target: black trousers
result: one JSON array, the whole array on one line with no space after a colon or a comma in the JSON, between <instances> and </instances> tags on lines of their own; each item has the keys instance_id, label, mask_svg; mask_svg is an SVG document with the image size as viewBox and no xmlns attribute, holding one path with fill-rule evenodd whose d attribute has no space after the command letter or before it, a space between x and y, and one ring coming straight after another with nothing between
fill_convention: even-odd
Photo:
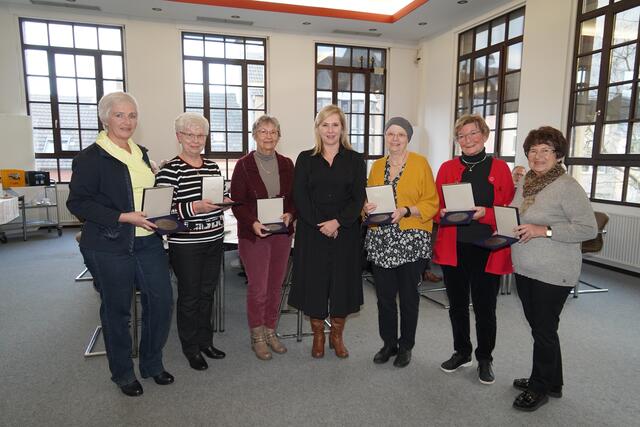
<instances>
[{"instance_id":1,"label":"black trousers","mask_svg":"<svg viewBox=\"0 0 640 427\"><path fill-rule=\"evenodd\" d=\"M213 298L218 283L223 252L223 241L221 239L213 242L182 244L169 244L169 256L171 265L178 280L177 316L177 328L183 351L186 356L192 356L198 353L201 348L205 348L212 344L213 336L212 320Z\"/></svg>"},{"instance_id":2,"label":"black trousers","mask_svg":"<svg viewBox=\"0 0 640 427\"><path fill-rule=\"evenodd\" d=\"M412 262L403 264L394 268L384 268L373 264L373 274L376 288L378 312L379 332L385 346L394 347L398 346L403 349L410 350L414 347L419 311L419 299L418 286L427 261L425 258ZM398 317L396 301L396 296L399 296L400 310L400 338L398 338Z\"/></svg>"},{"instance_id":3,"label":"black trousers","mask_svg":"<svg viewBox=\"0 0 640 427\"><path fill-rule=\"evenodd\" d=\"M563 384L562 361L558 330L561 311L572 288L553 285L520 275L515 274L516 282L519 297L521 301L525 316L531 328L532 337L534 341L532 370L529 381L529 387L532 391L546 394L551 388L560 388Z\"/></svg>"},{"instance_id":4,"label":"black trousers","mask_svg":"<svg viewBox=\"0 0 640 427\"><path fill-rule=\"evenodd\" d=\"M477 344L475 359L493 361L492 354L495 345L497 324L496 319L496 302L499 289L499 280L500 276L484 272L490 251L468 243L457 242L457 251L458 267L442 265L445 286L450 305L449 312L454 342L454 350L464 356L471 356L472 346L470 335L469 295L470 293L475 317Z\"/></svg>"}]
</instances>

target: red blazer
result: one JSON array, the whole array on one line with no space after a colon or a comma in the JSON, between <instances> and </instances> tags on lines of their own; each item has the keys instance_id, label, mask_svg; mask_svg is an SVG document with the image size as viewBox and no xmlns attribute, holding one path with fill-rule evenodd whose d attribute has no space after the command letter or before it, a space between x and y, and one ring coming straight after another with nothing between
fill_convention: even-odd
<instances>
[{"instance_id":1,"label":"red blazer","mask_svg":"<svg viewBox=\"0 0 640 427\"><path fill-rule=\"evenodd\" d=\"M257 220L257 199L268 198L267 190L262 180L252 151L238 160L233 172L230 189L230 194L232 199L243 204L231 208L237 220L237 227L238 237L254 241L257 237L253 231L252 225ZM284 213L290 213L293 217L289 225L289 235L293 234L293 221L295 217L295 209L292 196L294 165L291 159L276 153L280 183L280 190L277 197L284 197Z\"/></svg>"},{"instance_id":2,"label":"red blazer","mask_svg":"<svg viewBox=\"0 0 640 427\"><path fill-rule=\"evenodd\" d=\"M494 189L494 205L507 206L511 203L515 192L515 188L508 165L502 160L493 158L488 180ZM437 232L433 260L437 264L454 266L458 265L456 245L457 231L457 226L440 226ZM436 185L440 202L440 207L434 219L436 223L440 222L439 210L445 207L442 184L460 183L465 167L457 157L442 164L437 174ZM506 247L491 252L486 265L485 271L497 275L509 274L513 272L510 247ZM489 224L495 232L496 227L493 207L486 207L486 215L478 221L483 224Z\"/></svg>"}]
</instances>

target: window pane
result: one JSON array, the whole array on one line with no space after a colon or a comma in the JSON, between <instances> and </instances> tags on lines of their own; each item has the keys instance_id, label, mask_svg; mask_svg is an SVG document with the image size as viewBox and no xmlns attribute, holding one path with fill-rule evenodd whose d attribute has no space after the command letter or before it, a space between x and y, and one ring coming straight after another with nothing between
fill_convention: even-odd
<instances>
[{"instance_id":1,"label":"window pane","mask_svg":"<svg viewBox=\"0 0 640 427\"><path fill-rule=\"evenodd\" d=\"M382 134L384 129L384 116L380 115L370 115L370 133L375 134Z\"/></svg>"},{"instance_id":2,"label":"window pane","mask_svg":"<svg viewBox=\"0 0 640 427\"><path fill-rule=\"evenodd\" d=\"M615 15L614 27L612 44L615 45L625 42L637 39L638 29L638 23L640 19L640 6L623 11Z\"/></svg>"},{"instance_id":3,"label":"window pane","mask_svg":"<svg viewBox=\"0 0 640 427\"><path fill-rule=\"evenodd\" d=\"M225 64L212 64L208 64L209 68L209 83L214 84L225 84ZM199 64L201 62L197 61Z\"/></svg>"},{"instance_id":4,"label":"window pane","mask_svg":"<svg viewBox=\"0 0 640 427\"><path fill-rule=\"evenodd\" d=\"M59 104L58 108L60 116L60 128L78 128L78 117L77 108L76 104Z\"/></svg>"},{"instance_id":5,"label":"window pane","mask_svg":"<svg viewBox=\"0 0 640 427\"><path fill-rule=\"evenodd\" d=\"M332 94L331 92L321 91L316 91L316 111L320 111L324 106L329 105L332 103Z\"/></svg>"},{"instance_id":6,"label":"window pane","mask_svg":"<svg viewBox=\"0 0 640 427\"><path fill-rule=\"evenodd\" d=\"M205 56L211 58L224 58L224 43L220 41L215 41L205 40L204 44L205 48Z\"/></svg>"},{"instance_id":7,"label":"window pane","mask_svg":"<svg viewBox=\"0 0 640 427\"><path fill-rule=\"evenodd\" d=\"M598 9L599 8L609 4L609 0L583 0L583 7L582 9L583 13Z\"/></svg>"},{"instance_id":8,"label":"window pane","mask_svg":"<svg viewBox=\"0 0 640 427\"><path fill-rule=\"evenodd\" d=\"M216 108L226 108L226 93L225 86L219 85L210 85L209 88L210 102L210 106Z\"/></svg>"},{"instance_id":9,"label":"window pane","mask_svg":"<svg viewBox=\"0 0 640 427\"><path fill-rule=\"evenodd\" d=\"M570 174L582 187L588 196L591 197L591 189L592 179L593 167L588 165L572 165L569 169Z\"/></svg>"},{"instance_id":10,"label":"window pane","mask_svg":"<svg viewBox=\"0 0 640 427\"><path fill-rule=\"evenodd\" d=\"M505 31L506 25L504 17L496 19L492 22L491 41L491 46L504 41L505 35Z\"/></svg>"},{"instance_id":11,"label":"window pane","mask_svg":"<svg viewBox=\"0 0 640 427\"><path fill-rule=\"evenodd\" d=\"M351 103L352 112L357 113L365 113L365 93L354 93L356 92L352 93L352 105Z\"/></svg>"},{"instance_id":12,"label":"window pane","mask_svg":"<svg viewBox=\"0 0 640 427\"><path fill-rule=\"evenodd\" d=\"M61 149L64 151L79 151L80 147L79 132L76 130L69 130L61 129Z\"/></svg>"},{"instance_id":13,"label":"window pane","mask_svg":"<svg viewBox=\"0 0 640 427\"><path fill-rule=\"evenodd\" d=\"M264 71L265 67L263 65L259 65L247 64L247 76L248 82L246 83L250 86L264 86L265 84ZM231 84L235 84L237 83L232 83L228 81L227 83ZM237 68L240 69L240 67Z\"/></svg>"},{"instance_id":14,"label":"window pane","mask_svg":"<svg viewBox=\"0 0 640 427\"><path fill-rule=\"evenodd\" d=\"M190 60L184 60L184 77L185 83L203 83L203 72L202 61ZM210 72L210 78L211 76L211 70Z\"/></svg>"},{"instance_id":15,"label":"window pane","mask_svg":"<svg viewBox=\"0 0 640 427\"><path fill-rule=\"evenodd\" d=\"M598 85L601 59L601 53L596 53L596 54L580 57L578 60L576 75L576 89L584 89Z\"/></svg>"},{"instance_id":16,"label":"window pane","mask_svg":"<svg viewBox=\"0 0 640 427\"><path fill-rule=\"evenodd\" d=\"M225 43L225 57L231 59L244 59L244 45L240 43Z\"/></svg>"},{"instance_id":17,"label":"window pane","mask_svg":"<svg viewBox=\"0 0 640 427\"><path fill-rule=\"evenodd\" d=\"M226 148L226 138L225 133L212 132L210 140L211 140L211 144L210 151L213 152L223 152L227 151ZM221 165L219 162L218 164L220 167Z\"/></svg>"},{"instance_id":18,"label":"window pane","mask_svg":"<svg viewBox=\"0 0 640 427\"><path fill-rule=\"evenodd\" d=\"M385 91L385 78L384 74L371 74L370 77L370 91L374 93L384 93Z\"/></svg>"},{"instance_id":19,"label":"window pane","mask_svg":"<svg viewBox=\"0 0 640 427\"><path fill-rule=\"evenodd\" d=\"M507 53L507 71L512 71L519 70L521 67L522 43L518 43L509 46Z\"/></svg>"},{"instance_id":20,"label":"window pane","mask_svg":"<svg viewBox=\"0 0 640 427\"><path fill-rule=\"evenodd\" d=\"M229 85L242 85L242 67L239 65L225 65L226 76L225 83Z\"/></svg>"},{"instance_id":21,"label":"window pane","mask_svg":"<svg viewBox=\"0 0 640 427\"><path fill-rule=\"evenodd\" d=\"M466 59L468 60L460 61L459 64L459 70L458 79L459 83L466 83L469 81L470 65L470 60Z\"/></svg>"},{"instance_id":22,"label":"window pane","mask_svg":"<svg viewBox=\"0 0 640 427\"><path fill-rule=\"evenodd\" d=\"M465 55L473 51L473 30L470 30L460 35L459 40L459 55Z\"/></svg>"},{"instance_id":23,"label":"window pane","mask_svg":"<svg viewBox=\"0 0 640 427\"><path fill-rule=\"evenodd\" d=\"M74 55L55 54L55 65L56 75L62 77L75 77L75 66Z\"/></svg>"},{"instance_id":24,"label":"window pane","mask_svg":"<svg viewBox=\"0 0 640 427\"><path fill-rule=\"evenodd\" d=\"M226 127L225 110L219 109L210 110L210 127L212 131L225 131Z\"/></svg>"},{"instance_id":25,"label":"window pane","mask_svg":"<svg viewBox=\"0 0 640 427\"><path fill-rule=\"evenodd\" d=\"M635 43L630 45L627 45L611 50L611 60L609 80L610 83L618 82L633 79L633 75L636 51L636 47Z\"/></svg>"},{"instance_id":26,"label":"window pane","mask_svg":"<svg viewBox=\"0 0 640 427\"><path fill-rule=\"evenodd\" d=\"M632 84L626 84L609 87L608 92L606 111L606 120L626 120L629 118L631 97Z\"/></svg>"},{"instance_id":27,"label":"window pane","mask_svg":"<svg viewBox=\"0 0 640 427\"><path fill-rule=\"evenodd\" d=\"M353 73L352 76L352 91L359 91L364 92L365 90L365 75L363 74L357 73Z\"/></svg>"},{"instance_id":28,"label":"window pane","mask_svg":"<svg viewBox=\"0 0 640 427\"><path fill-rule=\"evenodd\" d=\"M350 48L342 47L335 47L335 65L338 66L349 66L349 65L351 61L351 50Z\"/></svg>"},{"instance_id":29,"label":"window pane","mask_svg":"<svg viewBox=\"0 0 640 427\"><path fill-rule=\"evenodd\" d=\"M506 100L517 99L519 96L520 76L520 72L509 74L505 76L505 93L504 97Z\"/></svg>"},{"instance_id":30,"label":"window pane","mask_svg":"<svg viewBox=\"0 0 640 427\"><path fill-rule=\"evenodd\" d=\"M368 50L364 48L352 48L352 62L351 66L357 68L368 68Z\"/></svg>"},{"instance_id":31,"label":"window pane","mask_svg":"<svg viewBox=\"0 0 640 427\"><path fill-rule=\"evenodd\" d=\"M489 155L495 153L495 132L491 131L488 138L486 144L485 142L486 151Z\"/></svg>"},{"instance_id":32,"label":"window pane","mask_svg":"<svg viewBox=\"0 0 640 427\"><path fill-rule=\"evenodd\" d=\"M505 156L515 156L516 144L517 130L506 130L502 131L501 140L501 144L500 155Z\"/></svg>"},{"instance_id":33,"label":"window pane","mask_svg":"<svg viewBox=\"0 0 640 427\"><path fill-rule=\"evenodd\" d=\"M78 77L95 78L95 61L93 56L87 56L75 55L76 67L76 72Z\"/></svg>"},{"instance_id":34,"label":"window pane","mask_svg":"<svg viewBox=\"0 0 640 427\"><path fill-rule=\"evenodd\" d=\"M498 74L500 70L500 52L498 51L488 55L488 76L493 76Z\"/></svg>"},{"instance_id":35,"label":"window pane","mask_svg":"<svg viewBox=\"0 0 640 427\"><path fill-rule=\"evenodd\" d=\"M321 69L322 70L317 70L316 75L316 88L322 90L332 90L332 75L330 71Z\"/></svg>"},{"instance_id":36,"label":"window pane","mask_svg":"<svg viewBox=\"0 0 640 427\"><path fill-rule=\"evenodd\" d=\"M629 175L627 188L626 201L630 203L640 203L640 167L631 167L629 170Z\"/></svg>"},{"instance_id":37,"label":"window pane","mask_svg":"<svg viewBox=\"0 0 640 427\"><path fill-rule=\"evenodd\" d=\"M122 51L121 40L121 30L112 28L102 28L102 27L98 29L99 48L102 50L118 51L118 52Z\"/></svg>"},{"instance_id":38,"label":"window pane","mask_svg":"<svg viewBox=\"0 0 640 427\"><path fill-rule=\"evenodd\" d=\"M185 100L185 107L204 107L204 100L203 85L189 84L184 84Z\"/></svg>"},{"instance_id":39,"label":"window pane","mask_svg":"<svg viewBox=\"0 0 640 427\"><path fill-rule=\"evenodd\" d=\"M574 114L575 116L574 121L580 123L594 123L596 119L596 112L597 110L596 101L597 103L598 89L577 92L575 98Z\"/></svg>"},{"instance_id":40,"label":"window pane","mask_svg":"<svg viewBox=\"0 0 640 427\"><path fill-rule=\"evenodd\" d=\"M587 126L576 126L572 129L571 148L571 157L576 157L587 158L592 157L594 136L594 125L589 125Z\"/></svg>"},{"instance_id":41,"label":"window pane","mask_svg":"<svg viewBox=\"0 0 640 427\"><path fill-rule=\"evenodd\" d=\"M518 119L518 114L517 112L513 112L511 113L503 114L502 119L502 127L503 129L508 128L515 128L517 127Z\"/></svg>"},{"instance_id":42,"label":"window pane","mask_svg":"<svg viewBox=\"0 0 640 427\"><path fill-rule=\"evenodd\" d=\"M524 10L520 9L510 15L509 26L509 39L523 35L524 23Z\"/></svg>"},{"instance_id":43,"label":"window pane","mask_svg":"<svg viewBox=\"0 0 640 427\"><path fill-rule=\"evenodd\" d=\"M317 59L316 57L317 64L329 65L333 65L333 46L323 46L319 45L321 46L317 46Z\"/></svg>"},{"instance_id":44,"label":"window pane","mask_svg":"<svg viewBox=\"0 0 640 427\"><path fill-rule=\"evenodd\" d=\"M55 24L49 24L49 32L50 42L51 46L64 47L73 47L73 33L71 25Z\"/></svg>"},{"instance_id":45,"label":"window pane","mask_svg":"<svg viewBox=\"0 0 640 427\"><path fill-rule=\"evenodd\" d=\"M616 123L614 124L605 124L603 127L603 133L600 150L600 153L605 154L625 154L627 137L628 123Z\"/></svg>"},{"instance_id":46,"label":"window pane","mask_svg":"<svg viewBox=\"0 0 640 427\"><path fill-rule=\"evenodd\" d=\"M97 129L98 125L97 106L95 105L80 105L79 108L80 114L80 124L82 128L91 129Z\"/></svg>"},{"instance_id":47,"label":"window pane","mask_svg":"<svg viewBox=\"0 0 640 427\"><path fill-rule=\"evenodd\" d=\"M124 86L122 81L118 81L108 80L103 82L103 91L104 95L114 92L124 91Z\"/></svg>"},{"instance_id":48,"label":"window pane","mask_svg":"<svg viewBox=\"0 0 640 427\"><path fill-rule=\"evenodd\" d=\"M63 102L77 102L76 93L76 83L75 79L69 78L58 78L57 83L58 101Z\"/></svg>"},{"instance_id":49,"label":"window pane","mask_svg":"<svg viewBox=\"0 0 640 427\"><path fill-rule=\"evenodd\" d=\"M595 195L593 196L597 199L621 201L622 195L623 178L624 172L624 167L598 166L597 169Z\"/></svg>"},{"instance_id":50,"label":"window pane","mask_svg":"<svg viewBox=\"0 0 640 427\"><path fill-rule=\"evenodd\" d=\"M474 79L480 79L485 77L486 75L486 56L482 56L475 59L474 64Z\"/></svg>"},{"instance_id":51,"label":"window pane","mask_svg":"<svg viewBox=\"0 0 640 427\"><path fill-rule=\"evenodd\" d=\"M351 89L351 74L349 73L338 73L338 90L341 91L350 91Z\"/></svg>"},{"instance_id":52,"label":"window pane","mask_svg":"<svg viewBox=\"0 0 640 427\"><path fill-rule=\"evenodd\" d=\"M383 136L379 135L375 135L377 136L370 136L369 141L369 154L373 156L375 156L382 155L384 147Z\"/></svg>"},{"instance_id":53,"label":"window pane","mask_svg":"<svg viewBox=\"0 0 640 427\"><path fill-rule=\"evenodd\" d=\"M58 170L57 166L58 161L55 159L35 159L35 169L38 171L42 171L49 172L51 179L58 179Z\"/></svg>"},{"instance_id":54,"label":"window pane","mask_svg":"<svg viewBox=\"0 0 640 427\"><path fill-rule=\"evenodd\" d=\"M194 37L192 38L188 37L184 37L183 42L183 54L186 56L198 56L200 57L204 56L204 43L201 37Z\"/></svg>"},{"instance_id":55,"label":"window pane","mask_svg":"<svg viewBox=\"0 0 640 427\"><path fill-rule=\"evenodd\" d=\"M594 51L602 48L605 16L600 16L586 21L581 24L579 46L579 54Z\"/></svg>"},{"instance_id":56,"label":"window pane","mask_svg":"<svg viewBox=\"0 0 640 427\"><path fill-rule=\"evenodd\" d=\"M476 29L475 42L475 50L479 50L484 48L488 46L488 24L486 24L481 26Z\"/></svg>"},{"instance_id":57,"label":"window pane","mask_svg":"<svg viewBox=\"0 0 640 427\"><path fill-rule=\"evenodd\" d=\"M122 56L117 55L102 55L102 62L103 78L108 79L123 79L123 71ZM200 69L201 72L201 66Z\"/></svg>"},{"instance_id":58,"label":"window pane","mask_svg":"<svg viewBox=\"0 0 640 427\"><path fill-rule=\"evenodd\" d=\"M506 113L518 112L519 105L518 101L511 101L513 102L508 102L504 104L503 108L503 112Z\"/></svg>"},{"instance_id":59,"label":"window pane","mask_svg":"<svg viewBox=\"0 0 640 427\"><path fill-rule=\"evenodd\" d=\"M48 62L48 56L46 51L41 50L37 50L27 49L25 52L25 61L26 73L32 75L41 75L45 76L49 75Z\"/></svg>"},{"instance_id":60,"label":"window pane","mask_svg":"<svg viewBox=\"0 0 640 427\"><path fill-rule=\"evenodd\" d=\"M29 114L32 119L32 127L52 127L51 106L49 103L29 103Z\"/></svg>"},{"instance_id":61,"label":"window pane","mask_svg":"<svg viewBox=\"0 0 640 427\"><path fill-rule=\"evenodd\" d=\"M25 21L23 24L23 35L24 43L27 44L47 46L49 44L48 37L47 23Z\"/></svg>"},{"instance_id":62,"label":"window pane","mask_svg":"<svg viewBox=\"0 0 640 427\"><path fill-rule=\"evenodd\" d=\"M96 141L98 133L98 131L96 130L81 130L80 135L81 133L81 149L83 149L87 147Z\"/></svg>"},{"instance_id":63,"label":"window pane","mask_svg":"<svg viewBox=\"0 0 640 427\"><path fill-rule=\"evenodd\" d=\"M248 108L256 109L260 109L265 107L264 100L265 96L264 95L264 88L250 87L248 89Z\"/></svg>"},{"instance_id":64,"label":"window pane","mask_svg":"<svg viewBox=\"0 0 640 427\"><path fill-rule=\"evenodd\" d=\"M338 101L337 105L342 109L344 113L350 113L351 111L351 97L349 92L338 92L337 97Z\"/></svg>"},{"instance_id":65,"label":"window pane","mask_svg":"<svg viewBox=\"0 0 640 427\"><path fill-rule=\"evenodd\" d=\"M60 173L59 182L69 182L71 178L72 172L72 159L59 159Z\"/></svg>"},{"instance_id":66,"label":"window pane","mask_svg":"<svg viewBox=\"0 0 640 427\"><path fill-rule=\"evenodd\" d=\"M243 108L242 90L242 86L226 86L226 104L227 108ZM262 100L260 101L260 97L256 95L256 99L254 101L258 103L262 102L262 104L264 103L264 92L262 92ZM249 91L264 90L261 88L249 88ZM259 105L255 105L257 106L251 108L263 108L263 105Z\"/></svg>"},{"instance_id":67,"label":"window pane","mask_svg":"<svg viewBox=\"0 0 640 427\"><path fill-rule=\"evenodd\" d=\"M53 133L51 129L33 129L33 135L34 153L54 153L54 146Z\"/></svg>"},{"instance_id":68,"label":"window pane","mask_svg":"<svg viewBox=\"0 0 640 427\"><path fill-rule=\"evenodd\" d=\"M227 122L227 131L242 131L243 127L242 120L242 110L226 110Z\"/></svg>"},{"instance_id":69,"label":"window pane","mask_svg":"<svg viewBox=\"0 0 640 427\"><path fill-rule=\"evenodd\" d=\"M78 79L77 83L78 87L78 98L79 102L84 103L97 103L96 84L95 80L91 79Z\"/></svg>"},{"instance_id":70,"label":"window pane","mask_svg":"<svg viewBox=\"0 0 640 427\"><path fill-rule=\"evenodd\" d=\"M371 49L370 52L370 67L385 67L386 65L386 55L384 50L375 49Z\"/></svg>"},{"instance_id":71,"label":"window pane","mask_svg":"<svg viewBox=\"0 0 640 427\"><path fill-rule=\"evenodd\" d=\"M475 82L473 85L473 105L477 105L482 104L486 101L484 101L485 91L485 81L483 80L484 81Z\"/></svg>"},{"instance_id":72,"label":"window pane","mask_svg":"<svg viewBox=\"0 0 640 427\"><path fill-rule=\"evenodd\" d=\"M98 49L97 32L97 27L82 26L74 25L74 33L75 47L78 48L91 49L95 50Z\"/></svg>"},{"instance_id":73,"label":"window pane","mask_svg":"<svg viewBox=\"0 0 640 427\"><path fill-rule=\"evenodd\" d=\"M350 133L355 134L365 134L365 115L361 114L352 114L351 117ZM372 117L371 119L372 123L374 120Z\"/></svg>"},{"instance_id":74,"label":"window pane","mask_svg":"<svg viewBox=\"0 0 640 427\"><path fill-rule=\"evenodd\" d=\"M240 133L229 133L227 134L228 142L228 151L235 152L241 152L243 151L242 142L242 134Z\"/></svg>"},{"instance_id":75,"label":"window pane","mask_svg":"<svg viewBox=\"0 0 640 427\"><path fill-rule=\"evenodd\" d=\"M640 122L637 122L632 124L632 137L630 150L630 154L640 154Z\"/></svg>"},{"instance_id":76,"label":"window pane","mask_svg":"<svg viewBox=\"0 0 640 427\"><path fill-rule=\"evenodd\" d=\"M383 114L384 112L384 95L380 94L370 94L369 97L369 104L370 102L369 110L371 114L378 113Z\"/></svg>"},{"instance_id":77,"label":"window pane","mask_svg":"<svg viewBox=\"0 0 640 427\"><path fill-rule=\"evenodd\" d=\"M362 135L350 135L350 141L354 150L360 153L364 153L364 136Z\"/></svg>"},{"instance_id":78,"label":"window pane","mask_svg":"<svg viewBox=\"0 0 640 427\"><path fill-rule=\"evenodd\" d=\"M498 101L498 77L494 77L487 80L487 87L486 102L489 103L497 103Z\"/></svg>"},{"instance_id":79,"label":"window pane","mask_svg":"<svg viewBox=\"0 0 640 427\"><path fill-rule=\"evenodd\" d=\"M264 61L264 46L262 43L258 44L250 44L248 41L245 47L246 51L246 58L250 60L257 60Z\"/></svg>"}]
</instances>

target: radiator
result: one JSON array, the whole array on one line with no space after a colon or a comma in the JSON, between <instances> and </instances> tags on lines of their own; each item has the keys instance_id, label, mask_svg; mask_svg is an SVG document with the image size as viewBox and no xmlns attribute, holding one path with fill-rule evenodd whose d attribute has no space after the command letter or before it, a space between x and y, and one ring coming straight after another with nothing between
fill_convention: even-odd
<instances>
[{"instance_id":1,"label":"radiator","mask_svg":"<svg viewBox=\"0 0 640 427\"><path fill-rule=\"evenodd\" d=\"M67 209L66 204L69 194L69 185L61 183L57 185L57 198L58 212L60 225L79 225L80 221Z\"/></svg>"},{"instance_id":2,"label":"radiator","mask_svg":"<svg viewBox=\"0 0 640 427\"><path fill-rule=\"evenodd\" d=\"M591 259L598 262L627 270L640 272L640 217L608 213L610 220L605 228L604 243L603 248L600 252L591 254L585 255L585 259Z\"/></svg>"}]
</instances>

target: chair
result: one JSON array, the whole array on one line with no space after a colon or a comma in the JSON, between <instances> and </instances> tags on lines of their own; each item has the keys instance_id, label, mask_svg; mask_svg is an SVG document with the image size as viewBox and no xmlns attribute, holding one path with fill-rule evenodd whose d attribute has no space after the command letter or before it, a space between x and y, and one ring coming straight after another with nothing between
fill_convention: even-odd
<instances>
[{"instance_id":1,"label":"chair","mask_svg":"<svg viewBox=\"0 0 640 427\"><path fill-rule=\"evenodd\" d=\"M595 253L601 251L604 243L603 237L606 232L605 226L606 226L609 220L609 216L605 213L601 212L594 212L597 224L598 232L597 236L593 239L582 242L581 250L583 255L587 253ZM608 289L602 288L582 280L579 280L572 291L574 298L578 298L579 294L608 292ZM580 290L579 287L581 283L591 288L592 289L584 289Z\"/></svg>"}]
</instances>

